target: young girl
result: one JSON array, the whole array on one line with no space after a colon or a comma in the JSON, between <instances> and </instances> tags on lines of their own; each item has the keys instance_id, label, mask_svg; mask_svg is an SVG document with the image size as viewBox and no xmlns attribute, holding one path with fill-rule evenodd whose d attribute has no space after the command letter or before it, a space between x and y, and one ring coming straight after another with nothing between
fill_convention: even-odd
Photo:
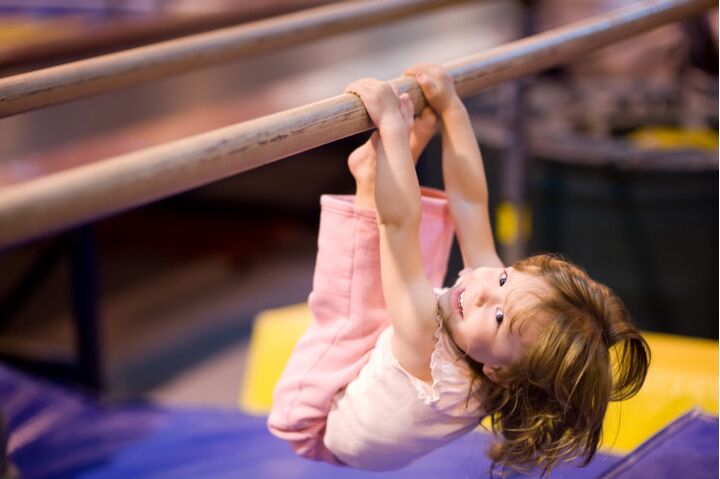
<instances>
[{"instance_id":1,"label":"young girl","mask_svg":"<svg viewBox=\"0 0 720 479\"><path fill-rule=\"evenodd\" d=\"M641 388L649 363L649 347L631 323L622 302L606 287L590 279L582 269L554 256L539 255L504 268L496 253L489 221L487 188L481 157L466 111L446 71L435 65L419 65L406 72L415 76L435 114L427 108L414 124L409 96L398 97L387 83L365 78L349 85L347 91L359 95L377 129L368 142L350 155L349 165L357 184L356 197L323 196L316 268L309 304L315 319L299 342L276 388L268 427L304 457L376 471L398 468L476 428L483 417L489 416L498 440L489 452L493 464L520 470L538 466L546 473L559 462L581 457L589 463L600 441L602 422L609 401L629 398ZM435 130L436 114L442 124L444 193L419 188L413 164ZM451 289L434 289L443 281L454 225L466 268Z\"/></svg>"}]
</instances>

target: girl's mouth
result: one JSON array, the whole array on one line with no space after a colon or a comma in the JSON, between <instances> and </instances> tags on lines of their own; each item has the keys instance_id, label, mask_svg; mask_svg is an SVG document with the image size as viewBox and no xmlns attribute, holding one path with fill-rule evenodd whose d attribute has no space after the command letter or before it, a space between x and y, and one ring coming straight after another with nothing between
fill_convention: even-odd
<instances>
[{"instance_id":1,"label":"girl's mouth","mask_svg":"<svg viewBox=\"0 0 720 479\"><path fill-rule=\"evenodd\" d=\"M460 315L464 319L463 299L464 299L465 288L459 288L453 292L452 297L452 302L453 306Z\"/></svg>"}]
</instances>

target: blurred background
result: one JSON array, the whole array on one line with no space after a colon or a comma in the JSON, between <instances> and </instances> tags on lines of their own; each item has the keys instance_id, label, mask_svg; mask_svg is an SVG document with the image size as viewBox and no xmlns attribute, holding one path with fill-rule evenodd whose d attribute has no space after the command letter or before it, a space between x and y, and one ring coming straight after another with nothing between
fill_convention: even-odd
<instances>
[{"instance_id":1,"label":"blurred background","mask_svg":"<svg viewBox=\"0 0 720 479\"><path fill-rule=\"evenodd\" d=\"M718 339L718 26L716 10L683 23L670 25L594 53L573 64L491 89L467 100L486 163L496 237L505 262L536 252L560 252L614 289L627 304L637 324L644 330ZM253 317L261 310L305 301L311 287L320 193L352 193L353 185L344 158L366 138L359 135L177 196L63 233L0 250L0 359L60 379L102 389L109 398L150 397L166 403L236 405ZM340 35L118 91L0 119L0 187L337 95L348 82L367 75L390 80L415 62L445 62L630 3L623 0L510 0L466 3L389 24ZM328 1L275 0L253 4L238 0L0 1L0 77L323 4ZM95 345L99 371L79 373L73 366L83 317L98 324L100 341ZM439 141L432 141L417 168L422 184L441 187ZM447 280L450 284L461 265L455 250Z\"/></svg>"}]
</instances>

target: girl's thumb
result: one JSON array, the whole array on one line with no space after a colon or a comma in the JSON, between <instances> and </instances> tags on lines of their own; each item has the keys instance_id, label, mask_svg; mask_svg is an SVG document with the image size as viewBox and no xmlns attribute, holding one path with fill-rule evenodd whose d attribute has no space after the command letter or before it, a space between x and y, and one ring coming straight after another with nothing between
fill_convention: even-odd
<instances>
[{"instance_id":1,"label":"girl's thumb","mask_svg":"<svg viewBox=\"0 0 720 479\"><path fill-rule=\"evenodd\" d=\"M433 80L429 77L423 73L419 73L417 77L420 84L424 91L433 94L436 90L436 86Z\"/></svg>"}]
</instances>

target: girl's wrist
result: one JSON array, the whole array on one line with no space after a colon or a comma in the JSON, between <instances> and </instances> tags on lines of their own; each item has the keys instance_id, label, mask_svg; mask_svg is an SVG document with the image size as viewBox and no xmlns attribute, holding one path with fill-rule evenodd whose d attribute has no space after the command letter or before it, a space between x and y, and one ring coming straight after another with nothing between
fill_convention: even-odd
<instances>
[{"instance_id":1,"label":"girl's wrist","mask_svg":"<svg viewBox=\"0 0 720 479\"><path fill-rule=\"evenodd\" d=\"M357 207L371 209L376 209L374 186L367 185L363 185L357 184L356 189L355 204Z\"/></svg>"},{"instance_id":2,"label":"girl's wrist","mask_svg":"<svg viewBox=\"0 0 720 479\"><path fill-rule=\"evenodd\" d=\"M390 114L383 116L378 125L378 130L380 131L381 135L386 134L394 134L392 133L407 131L407 127L404 122L402 116L399 114Z\"/></svg>"},{"instance_id":3,"label":"girl's wrist","mask_svg":"<svg viewBox=\"0 0 720 479\"><path fill-rule=\"evenodd\" d=\"M467 111L463 103L460 98L454 95L453 99L449 102L447 106L439 113L442 119L450 118L454 116L461 115L466 115Z\"/></svg>"}]
</instances>

